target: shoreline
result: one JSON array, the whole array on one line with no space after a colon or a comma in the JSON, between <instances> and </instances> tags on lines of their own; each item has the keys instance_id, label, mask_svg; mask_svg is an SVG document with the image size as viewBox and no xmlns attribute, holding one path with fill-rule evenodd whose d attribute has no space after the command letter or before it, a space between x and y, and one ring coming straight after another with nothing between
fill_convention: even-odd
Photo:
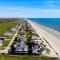
<instances>
[{"instance_id":1,"label":"shoreline","mask_svg":"<svg viewBox=\"0 0 60 60\"><path fill-rule=\"evenodd\" d=\"M44 37L49 44L50 44L53 49L52 49L57 55L58 53L58 57L60 57L60 45L59 47L60 43L60 39L59 41L60 38L59 37L60 33L58 33L56 32L55 34L54 30L50 29L39 24L29 20L27 20L29 24L30 23L32 26L36 31L38 35L42 38ZM55 35L56 33L57 35ZM58 37L56 36L58 35ZM50 47L50 49L51 49L51 48Z\"/></svg>"},{"instance_id":2,"label":"shoreline","mask_svg":"<svg viewBox=\"0 0 60 60\"><path fill-rule=\"evenodd\" d=\"M47 27L43 25L41 25L37 23L35 23L43 29L55 36L55 37L60 39L60 32L57 31L53 29Z\"/></svg>"}]
</instances>

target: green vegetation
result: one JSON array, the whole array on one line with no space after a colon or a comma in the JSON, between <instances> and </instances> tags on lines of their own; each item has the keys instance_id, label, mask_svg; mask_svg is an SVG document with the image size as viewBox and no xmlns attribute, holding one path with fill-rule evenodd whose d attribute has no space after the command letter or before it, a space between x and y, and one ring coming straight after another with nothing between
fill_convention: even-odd
<instances>
[{"instance_id":1,"label":"green vegetation","mask_svg":"<svg viewBox=\"0 0 60 60\"><path fill-rule=\"evenodd\" d=\"M31 44L32 32L30 29L31 26L30 25L29 27L27 22L25 23L26 25L26 29L25 33L26 43L28 46L28 54L31 55L32 53L32 44Z\"/></svg>"},{"instance_id":2,"label":"green vegetation","mask_svg":"<svg viewBox=\"0 0 60 60\"><path fill-rule=\"evenodd\" d=\"M25 29L26 27L25 35L26 41L30 41L32 37L32 31L30 29L31 26L27 26L30 25L26 22L28 21L25 21L25 26L26 24Z\"/></svg>"},{"instance_id":3,"label":"green vegetation","mask_svg":"<svg viewBox=\"0 0 60 60\"><path fill-rule=\"evenodd\" d=\"M48 57L42 56L41 57L39 56L34 56L30 55L32 56L26 55L0 55L0 60L53 60ZM55 58L55 60L56 60L56 59Z\"/></svg>"},{"instance_id":4,"label":"green vegetation","mask_svg":"<svg viewBox=\"0 0 60 60\"><path fill-rule=\"evenodd\" d=\"M8 39L12 39L12 38L16 32L13 32L14 33L10 36L6 38Z\"/></svg>"},{"instance_id":5,"label":"green vegetation","mask_svg":"<svg viewBox=\"0 0 60 60\"><path fill-rule=\"evenodd\" d=\"M26 31L25 34L26 41L30 41L32 37L32 35L30 31Z\"/></svg>"},{"instance_id":6,"label":"green vegetation","mask_svg":"<svg viewBox=\"0 0 60 60\"><path fill-rule=\"evenodd\" d=\"M10 41L11 40L4 40L2 46L0 48L1 50L5 48L7 45L8 47L8 45Z\"/></svg>"},{"instance_id":7,"label":"green vegetation","mask_svg":"<svg viewBox=\"0 0 60 60\"><path fill-rule=\"evenodd\" d=\"M10 18L12 19L8 18L10 19L0 19L0 37L4 35L4 33L9 32L7 31L11 31L9 30L14 27L19 23L18 19L16 19ZM5 49L7 47L15 33L14 31L11 36L7 37L3 42L2 46L0 46L0 50Z\"/></svg>"},{"instance_id":8,"label":"green vegetation","mask_svg":"<svg viewBox=\"0 0 60 60\"><path fill-rule=\"evenodd\" d=\"M15 27L15 26L18 22L18 20L11 20L13 19L9 20L8 19L6 20L0 20L0 36L1 36L6 32L10 30L11 28Z\"/></svg>"}]
</instances>

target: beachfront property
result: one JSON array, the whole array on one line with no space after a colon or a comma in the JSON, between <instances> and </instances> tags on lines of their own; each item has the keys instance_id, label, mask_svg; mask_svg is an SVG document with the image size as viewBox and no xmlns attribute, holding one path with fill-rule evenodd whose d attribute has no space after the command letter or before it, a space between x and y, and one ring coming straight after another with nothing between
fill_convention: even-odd
<instances>
[{"instance_id":1,"label":"beachfront property","mask_svg":"<svg viewBox=\"0 0 60 60\"><path fill-rule=\"evenodd\" d=\"M20 24L17 24L16 27L19 28L16 36L10 46L9 53L14 54L19 54L20 52L20 54L22 53L26 54L24 53L30 54L43 55L47 53L47 49L49 50L48 53L50 53L50 49L48 49L46 45L45 43L44 45L44 42L39 36L36 32L34 28L26 21L24 21ZM11 28L9 32L5 33L5 37L10 37L14 31L14 34L16 32L16 28L12 27L14 28ZM10 41L10 40L7 39L7 41L11 42ZM20 28L20 26L21 26L21 27ZM12 39L13 39L13 38L12 37ZM9 44L10 43L8 43L8 44ZM13 48L12 49L12 47L13 47ZM13 53L13 52L14 52L15 53ZM43 52L44 52L44 53L43 54Z\"/></svg>"},{"instance_id":2,"label":"beachfront property","mask_svg":"<svg viewBox=\"0 0 60 60\"><path fill-rule=\"evenodd\" d=\"M60 58L60 0L0 0L0 60L59 60Z\"/></svg>"},{"instance_id":3,"label":"beachfront property","mask_svg":"<svg viewBox=\"0 0 60 60\"><path fill-rule=\"evenodd\" d=\"M12 52L14 52L14 54L27 54L31 55L29 54L34 55L43 55L47 53L47 47L46 46L42 40L32 27L32 26L27 24L27 21L25 26L24 22L25 23L24 21L21 27L21 30L20 28L17 36L17 40L16 38L15 43L13 43L14 49L13 51L11 46L11 48L10 53L13 54ZM49 50L48 52L50 52ZM26 25L27 25L27 26L26 27ZM44 53L43 54L43 52L44 52Z\"/></svg>"},{"instance_id":4,"label":"beachfront property","mask_svg":"<svg viewBox=\"0 0 60 60\"><path fill-rule=\"evenodd\" d=\"M44 38L41 38L41 37L32 26L33 25L30 25L28 21L24 20L26 21L21 20L23 21L20 25L19 22L16 26L15 24L15 27L12 28L8 31L4 33L6 34L3 34L3 36L4 38L5 36L4 41L0 40L1 47L0 45L1 49L0 47L0 54L7 54L10 55L8 54L13 55L30 55L35 56L33 55L41 56L45 55L44 56L52 57L52 53L50 47L47 46L49 45L45 43ZM55 56L56 57L54 54L53 58ZM3 47L3 48L2 49L2 47Z\"/></svg>"}]
</instances>

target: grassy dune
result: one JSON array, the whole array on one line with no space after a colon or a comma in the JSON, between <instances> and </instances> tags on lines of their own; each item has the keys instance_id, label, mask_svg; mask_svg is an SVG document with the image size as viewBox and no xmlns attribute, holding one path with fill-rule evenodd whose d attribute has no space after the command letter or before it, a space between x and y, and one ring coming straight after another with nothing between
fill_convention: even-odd
<instances>
[{"instance_id":1,"label":"grassy dune","mask_svg":"<svg viewBox=\"0 0 60 60\"><path fill-rule=\"evenodd\" d=\"M6 32L8 31L18 23L18 20L14 20L12 19L10 20L0 20L0 36L1 36Z\"/></svg>"}]
</instances>

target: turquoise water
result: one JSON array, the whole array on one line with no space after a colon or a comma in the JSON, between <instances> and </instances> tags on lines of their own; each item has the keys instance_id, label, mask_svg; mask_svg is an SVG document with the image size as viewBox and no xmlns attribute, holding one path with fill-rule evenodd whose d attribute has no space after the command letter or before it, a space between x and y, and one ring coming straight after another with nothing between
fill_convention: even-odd
<instances>
[{"instance_id":1,"label":"turquoise water","mask_svg":"<svg viewBox=\"0 0 60 60\"><path fill-rule=\"evenodd\" d=\"M60 18L27 18L38 23L48 27L55 30L60 32Z\"/></svg>"}]
</instances>

